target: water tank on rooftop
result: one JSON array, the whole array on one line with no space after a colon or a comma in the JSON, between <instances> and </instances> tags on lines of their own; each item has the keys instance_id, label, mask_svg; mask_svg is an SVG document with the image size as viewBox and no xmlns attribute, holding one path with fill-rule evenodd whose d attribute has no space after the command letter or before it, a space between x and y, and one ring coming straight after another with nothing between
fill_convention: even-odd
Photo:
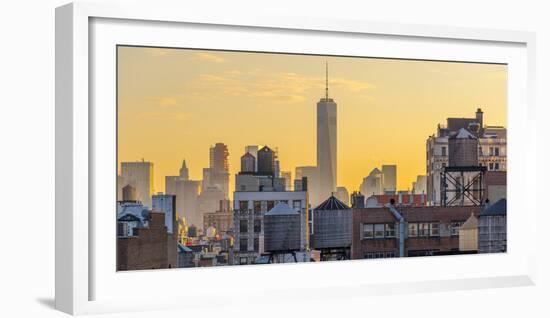
<instances>
[{"instance_id":1,"label":"water tank on rooftop","mask_svg":"<svg viewBox=\"0 0 550 318\"><path fill-rule=\"evenodd\" d=\"M267 252L272 252L295 251L300 250L301 226L301 215L285 203L279 203L264 215L264 250Z\"/></svg>"},{"instance_id":2,"label":"water tank on rooftop","mask_svg":"<svg viewBox=\"0 0 550 318\"><path fill-rule=\"evenodd\" d=\"M122 190L123 201L137 201L137 197L136 190L134 187L129 184L125 186L124 186Z\"/></svg>"},{"instance_id":3,"label":"water tank on rooftop","mask_svg":"<svg viewBox=\"0 0 550 318\"><path fill-rule=\"evenodd\" d=\"M465 167L478 166L478 139L471 133L467 129L461 128L458 132L450 136L448 141L449 151L449 167Z\"/></svg>"},{"instance_id":4,"label":"water tank on rooftop","mask_svg":"<svg viewBox=\"0 0 550 318\"><path fill-rule=\"evenodd\" d=\"M315 249L329 249L350 247L352 238L352 210L342 202L333 196L332 196L313 210L313 224L312 247Z\"/></svg>"}]
</instances>

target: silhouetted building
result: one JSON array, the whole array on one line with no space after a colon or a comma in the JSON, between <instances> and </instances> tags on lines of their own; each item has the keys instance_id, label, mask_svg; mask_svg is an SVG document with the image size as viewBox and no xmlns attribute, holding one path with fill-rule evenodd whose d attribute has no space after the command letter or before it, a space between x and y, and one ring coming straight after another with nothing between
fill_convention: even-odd
<instances>
[{"instance_id":1,"label":"silhouetted building","mask_svg":"<svg viewBox=\"0 0 550 318\"><path fill-rule=\"evenodd\" d=\"M217 143L212 147L210 149L210 168L203 168L203 189L215 187L219 188L224 194L224 198L228 198L229 192L229 167L228 158L229 154L228 149L226 145L222 143Z\"/></svg>"},{"instance_id":2,"label":"silhouetted building","mask_svg":"<svg viewBox=\"0 0 550 318\"><path fill-rule=\"evenodd\" d=\"M397 190L397 166L395 165L382 165L382 182L383 194L392 194L396 192Z\"/></svg>"},{"instance_id":3,"label":"silhouetted building","mask_svg":"<svg viewBox=\"0 0 550 318\"><path fill-rule=\"evenodd\" d=\"M344 187L337 187L335 193L334 191L334 196L339 200L343 202L345 205L349 205L349 195L348 190Z\"/></svg>"},{"instance_id":4,"label":"silhouetted building","mask_svg":"<svg viewBox=\"0 0 550 318\"><path fill-rule=\"evenodd\" d=\"M337 105L332 98L329 98L328 79L328 64L326 70L326 81L325 96L317 104L317 166L319 170L318 188L319 194L319 198L327 198L335 191L337 183Z\"/></svg>"},{"instance_id":5,"label":"silhouetted building","mask_svg":"<svg viewBox=\"0 0 550 318\"><path fill-rule=\"evenodd\" d=\"M352 209L353 208L364 208L365 206L365 196L360 192L358 192L354 191L351 196Z\"/></svg>"},{"instance_id":6,"label":"silhouetted building","mask_svg":"<svg viewBox=\"0 0 550 318\"><path fill-rule=\"evenodd\" d=\"M383 189L383 177L382 173L378 168L374 168L369 174L368 176L364 178L360 188L361 193L365 194L367 197L373 195L379 195L384 194Z\"/></svg>"},{"instance_id":7,"label":"silhouetted building","mask_svg":"<svg viewBox=\"0 0 550 318\"><path fill-rule=\"evenodd\" d=\"M151 197L154 192L153 185L153 163L142 161L140 162L121 162L121 176L124 183L123 187L128 184L135 188L137 196L137 200L141 201L145 205L143 206L151 207Z\"/></svg>"}]
</instances>

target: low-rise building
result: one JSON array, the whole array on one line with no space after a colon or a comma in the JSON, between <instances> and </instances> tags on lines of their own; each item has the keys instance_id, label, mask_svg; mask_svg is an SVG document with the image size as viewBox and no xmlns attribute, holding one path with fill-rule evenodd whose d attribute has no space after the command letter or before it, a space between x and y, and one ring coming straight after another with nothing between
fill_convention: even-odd
<instances>
[{"instance_id":1,"label":"low-rise building","mask_svg":"<svg viewBox=\"0 0 550 318\"><path fill-rule=\"evenodd\" d=\"M399 192L398 194L394 194L372 195L366 199L366 207L370 208L379 207L383 207L393 201L395 205L400 206L427 206L427 195L423 194L419 194L405 193Z\"/></svg>"},{"instance_id":2,"label":"low-rise building","mask_svg":"<svg viewBox=\"0 0 550 318\"><path fill-rule=\"evenodd\" d=\"M479 253L491 253L506 252L507 248L507 203L506 199L500 199L500 200L486 207L481 213L479 217L478 233L479 237L478 236Z\"/></svg>"},{"instance_id":3,"label":"low-rise building","mask_svg":"<svg viewBox=\"0 0 550 318\"><path fill-rule=\"evenodd\" d=\"M176 235L169 234L165 225L165 214L161 212L148 211L143 214L139 226L134 227L130 236L120 231L117 240L117 270L139 270L144 269L175 268L177 265L177 248L171 249L170 246L177 246ZM119 218L119 229L123 227L124 219L130 215L134 217L133 219L139 219L138 215L126 214Z\"/></svg>"},{"instance_id":4,"label":"low-rise building","mask_svg":"<svg viewBox=\"0 0 550 318\"><path fill-rule=\"evenodd\" d=\"M460 254L459 245L459 227L473 214L478 216L482 208L475 206L457 206L447 207L425 206L398 206L389 204L384 207L373 208L353 209L352 238L352 259L402 257Z\"/></svg>"}]
</instances>

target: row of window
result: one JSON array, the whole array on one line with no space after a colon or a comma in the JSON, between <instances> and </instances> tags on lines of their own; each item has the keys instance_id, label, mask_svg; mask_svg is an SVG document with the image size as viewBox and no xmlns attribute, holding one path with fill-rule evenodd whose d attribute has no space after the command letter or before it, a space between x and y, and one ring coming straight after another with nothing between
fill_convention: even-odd
<instances>
[{"instance_id":1,"label":"row of window","mask_svg":"<svg viewBox=\"0 0 550 318\"><path fill-rule=\"evenodd\" d=\"M363 224L363 239L396 238L396 223L381 223L379 224ZM408 237L440 237L440 222L421 222L419 223L408 223ZM457 236L459 233L459 228L465 222L459 221L454 221L450 223L450 232L451 236Z\"/></svg>"},{"instance_id":2,"label":"row of window","mask_svg":"<svg viewBox=\"0 0 550 318\"><path fill-rule=\"evenodd\" d=\"M248 239L246 238L241 238L239 242L239 251L244 252L248 251ZM258 252L259 250L259 238L254 238L253 245L253 250L254 252Z\"/></svg>"},{"instance_id":3,"label":"row of window","mask_svg":"<svg viewBox=\"0 0 550 318\"><path fill-rule=\"evenodd\" d=\"M396 236L395 227L395 223L387 223L383 224L363 224L363 239L384 238L395 238Z\"/></svg>"},{"instance_id":4,"label":"row of window","mask_svg":"<svg viewBox=\"0 0 550 318\"><path fill-rule=\"evenodd\" d=\"M241 219L239 223L239 232L242 233L247 233L248 231L248 225L249 221L245 219ZM260 233L261 231L262 224L260 219L256 219L255 218L253 227L254 233Z\"/></svg>"},{"instance_id":5,"label":"row of window","mask_svg":"<svg viewBox=\"0 0 550 318\"><path fill-rule=\"evenodd\" d=\"M253 207L252 211L253 210L256 214L262 211L262 207L263 203L266 207L266 210L264 211L268 211L272 209L277 203L282 202L287 203L287 204L292 206L295 210L301 210L302 206L302 201L300 200L268 200L260 201L254 200L252 205ZM242 211L248 211L249 205L249 201L239 201L239 210Z\"/></svg>"},{"instance_id":6,"label":"row of window","mask_svg":"<svg viewBox=\"0 0 550 318\"><path fill-rule=\"evenodd\" d=\"M489 147L489 156L500 156L500 148L498 147ZM447 147L443 146L442 148L441 146L441 156L447 156ZM483 156L483 152L481 147L479 147L479 154Z\"/></svg>"},{"instance_id":7,"label":"row of window","mask_svg":"<svg viewBox=\"0 0 550 318\"><path fill-rule=\"evenodd\" d=\"M489 165L488 170L491 171L496 171L500 170L500 164L498 162L492 163L494 162L490 162Z\"/></svg>"},{"instance_id":8,"label":"row of window","mask_svg":"<svg viewBox=\"0 0 550 318\"><path fill-rule=\"evenodd\" d=\"M411 237L436 237L440 235L439 223L435 222L431 222L433 223L409 223L408 226L408 236Z\"/></svg>"},{"instance_id":9,"label":"row of window","mask_svg":"<svg viewBox=\"0 0 550 318\"><path fill-rule=\"evenodd\" d=\"M389 258L393 258L396 257L396 253L394 251L391 251L387 252L369 252L365 253L364 258L367 259Z\"/></svg>"}]
</instances>

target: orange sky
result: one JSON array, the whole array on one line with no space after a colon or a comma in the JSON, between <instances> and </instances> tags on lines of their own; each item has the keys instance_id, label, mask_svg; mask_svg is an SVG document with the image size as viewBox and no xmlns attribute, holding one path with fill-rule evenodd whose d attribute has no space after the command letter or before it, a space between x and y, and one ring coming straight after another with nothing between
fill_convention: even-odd
<instances>
[{"instance_id":1,"label":"orange sky","mask_svg":"<svg viewBox=\"0 0 550 318\"><path fill-rule=\"evenodd\" d=\"M154 192L164 192L164 175L177 175L182 159L186 159L192 179L202 179L202 168L208 166L209 147L217 142L228 144L231 177L230 190L234 187L234 175L238 170L245 145L256 144L278 147L282 170L294 170L295 166L316 165L316 103L324 95L325 61L329 63L329 95L338 103L338 185L347 187L349 192L357 190L363 178L375 167L385 164L398 164L398 189L407 190L418 175L425 174L425 141L447 117L474 117L477 107L483 108L485 124L506 126L506 95L507 67L501 65L319 56L129 47L118 47L118 161L134 161L143 159L154 163Z\"/></svg>"}]
</instances>

